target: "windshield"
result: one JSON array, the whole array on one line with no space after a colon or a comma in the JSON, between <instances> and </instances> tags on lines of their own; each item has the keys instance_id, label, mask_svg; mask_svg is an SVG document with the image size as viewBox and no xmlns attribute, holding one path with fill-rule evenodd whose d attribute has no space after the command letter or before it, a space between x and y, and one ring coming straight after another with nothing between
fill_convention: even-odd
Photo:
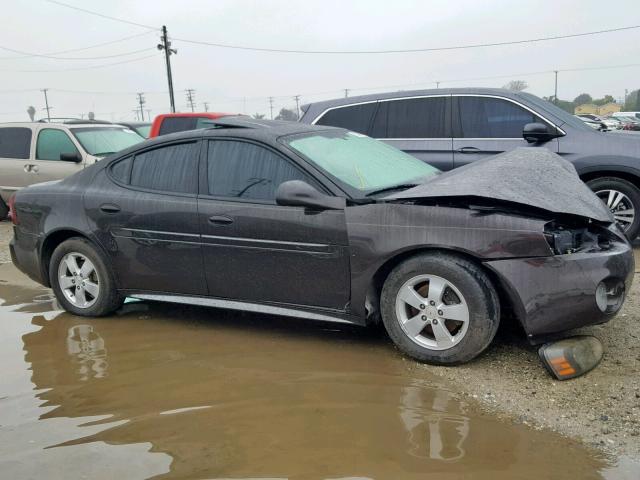
<instances>
[{"instance_id":1,"label":"windshield","mask_svg":"<svg viewBox=\"0 0 640 480\"><path fill-rule=\"evenodd\" d=\"M135 127L135 131L140 135L145 138L149 138L151 127L150 123L149 125L144 125Z\"/></svg>"},{"instance_id":2,"label":"windshield","mask_svg":"<svg viewBox=\"0 0 640 480\"><path fill-rule=\"evenodd\" d=\"M109 154L114 153L143 141L145 139L134 131L125 127L87 127L85 128L76 128L72 129L73 134L88 153L95 156L105 156Z\"/></svg>"},{"instance_id":3,"label":"windshield","mask_svg":"<svg viewBox=\"0 0 640 480\"><path fill-rule=\"evenodd\" d=\"M340 130L327 131L293 136L285 139L285 143L292 149L343 184L364 194L390 188L423 183L426 178L438 174L439 170L391 146L361 134Z\"/></svg>"},{"instance_id":4,"label":"windshield","mask_svg":"<svg viewBox=\"0 0 640 480\"><path fill-rule=\"evenodd\" d=\"M560 126L564 123L568 124L576 128L588 131L592 131L592 128L587 125L577 117L560 108L551 102L525 92L518 92L517 96L524 99L539 108L554 116L560 122L555 124Z\"/></svg>"}]
</instances>

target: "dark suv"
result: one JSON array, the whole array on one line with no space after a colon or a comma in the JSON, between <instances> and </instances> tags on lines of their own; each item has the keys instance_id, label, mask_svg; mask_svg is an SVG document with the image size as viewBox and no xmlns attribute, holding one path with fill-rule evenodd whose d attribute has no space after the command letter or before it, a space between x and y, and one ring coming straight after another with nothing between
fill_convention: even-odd
<instances>
[{"instance_id":1,"label":"dark suv","mask_svg":"<svg viewBox=\"0 0 640 480\"><path fill-rule=\"evenodd\" d=\"M584 124L581 120L532 94L501 89L481 89L463 88L408 91L344 98L305 105L301 122L341 127L382 140L421 159L442 170L449 170L489 156L523 146L540 146L557 153L573 163L580 176L612 210L618 224L630 238L635 238L640 230L640 189L640 137L630 133L599 132Z\"/></svg>"}]
</instances>

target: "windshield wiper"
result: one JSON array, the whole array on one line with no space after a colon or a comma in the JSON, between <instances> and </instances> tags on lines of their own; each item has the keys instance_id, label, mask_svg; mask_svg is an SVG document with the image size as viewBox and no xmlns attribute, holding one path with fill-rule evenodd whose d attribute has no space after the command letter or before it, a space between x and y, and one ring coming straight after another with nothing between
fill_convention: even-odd
<instances>
[{"instance_id":1,"label":"windshield wiper","mask_svg":"<svg viewBox=\"0 0 640 480\"><path fill-rule=\"evenodd\" d=\"M417 183L413 183L411 184L403 184L395 185L376 190L373 191L366 194L365 196L368 197L379 194L396 190L408 189L421 185Z\"/></svg>"}]
</instances>

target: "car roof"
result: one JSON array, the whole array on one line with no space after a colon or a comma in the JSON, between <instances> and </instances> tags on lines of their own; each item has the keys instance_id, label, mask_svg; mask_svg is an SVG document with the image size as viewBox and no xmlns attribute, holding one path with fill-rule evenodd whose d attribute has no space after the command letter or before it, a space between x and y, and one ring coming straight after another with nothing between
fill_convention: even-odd
<instances>
[{"instance_id":1,"label":"car roof","mask_svg":"<svg viewBox=\"0 0 640 480\"><path fill-rule=\"evenodd\" d=\"M166 113L157 115L156 118L161 118L200 117L215 119L225 116L235 116L239 114L235 113L212 112L182 112L178 113Z\"/></svg>"},{"instance_id":2,"label":"car roof","mask_svg":"<svg viewBox=\"0 0 640 480\"><path fill-rule=\"evenodd\" d=\"M92 122L88 121L84 122L79 121L75 122L42 122L37 121L33 122L10 122L0 123L0 127L25 127L29 128L37 126L44 128L56 128L54 127L72 129L76 128L87 127L104 128L117 127L121 126L120 124L108 122Z\"/></svg>"},{"instance_id":3,"label":"car roof","mask_svg":"<svg viewBox=\"0 0 640 480\"><path fill-rule=\"evenodd\" d=\"M480 88L467 87L463 88L444 88L413 90L405 90L390 92L378 93L356 96L345 97L311 103L301 106L305 113L309 107L313 106L315 110L322 110L333 107L358 103L364 103L379 100L424 96L463 94L494 95L504 97L516 97L519 93L507 89L497 88Z\"/></svg>"}]
</instances>

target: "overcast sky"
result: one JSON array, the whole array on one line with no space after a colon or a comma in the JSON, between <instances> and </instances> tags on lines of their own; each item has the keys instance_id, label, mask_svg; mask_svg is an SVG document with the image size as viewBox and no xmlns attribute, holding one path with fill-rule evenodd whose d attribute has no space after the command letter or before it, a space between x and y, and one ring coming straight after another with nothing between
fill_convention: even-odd
<instances>
[{"instance_id":1,"label":"overcast sky","mask_svg":"<svg viewBox=\"0 0 640 480\"><path fill-rule=\"evenodd\" d=\"M156 49L161 25L166 24L179 52L172 59L177 110L187 111L184 89L193 87L198 109L203 110L203 101L209 102L210 110L269 114L268 96L274 96L274 110L295 105L292 95L300 94L302 103L343 96L345 87L351 89L350 95L402 89L435 87L435 80L442 86L501 86L511 79L527 80L530 92L542 96L553 95L554 74L535 72L639 63L640 29L529 44L434 52L375 55L332 55L254 52L183 43L176 38L267 48L315 50L380 50L425 48L508 41L585 32L640 24L640 0L527 1L499 0L392 1L192 0L169 2L154 0L60 0L69 4L138 23L157 26L157 31L94 16L41 0L3 1L0 47L44 55L139 35L128 40L78 52L61 53L56 56L85 58L76 61L37 57L17 58L18 54L0 49L0 121L27 120L26 107L33 105L43 117L44 98L39 89L48 87L52 116L78 116L91 110L107 120L133 119L137 92L144 92L152 115L169 111L164 55ZM596 97L609 94L617 98L640 86L640 65L626 68L559 73L559 98L570 99L585 91ZM85 57L103 57L138 51L129 55L90 60ZM92 68L125 61L131 62ZM495 76L504 78L478 79Z\"/></svg>"}]
</instances>

